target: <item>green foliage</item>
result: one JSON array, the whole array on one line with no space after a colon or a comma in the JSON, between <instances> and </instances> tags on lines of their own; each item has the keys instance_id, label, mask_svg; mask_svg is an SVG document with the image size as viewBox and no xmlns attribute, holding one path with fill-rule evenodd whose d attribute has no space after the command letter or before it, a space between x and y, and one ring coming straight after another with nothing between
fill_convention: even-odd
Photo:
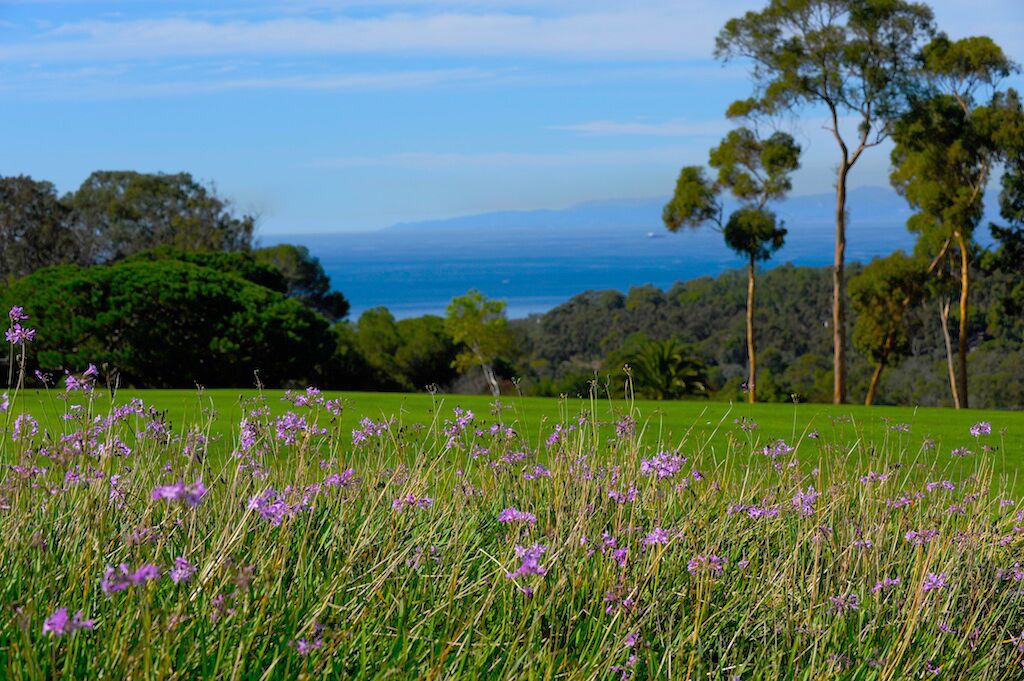
<instances>
[{"instance_id":1,"label":"green foliage","mask_svg":"<svg viewBox=\"0 0 1024 681\"><path fill-rule=\"evenodd\" d=\"M119 262L152 262L166 260L174 260L188 263L201 267L210 268L222 273L236 275L247 281L280 293L286 293L288 289L284 274L274 266L261 262L251 253L246 252L198 251L181 251L168 246L163 246L146 250L125 258Z\"/></svg>"},{"instance_id":2,"label":"green foliage","mask_svg":"<svg viewBox=\"0 0 1024 681\"><path fill-rule=\"evenodd\" d=\"M786 230L777 223L776 216L769 211L752 208L742 208L732 213L723 230L723 236L728 246L737 253L749 257L751 261L764 261L769 259L774 252L783 246Z\"/></svg>"},{"instance_id":3,"label":"green foliage","mask_svg":"<svg viewBox=\"0 0 1024 681\"><path fill-rule=\"evenodd\" d=\"M697 166L685 166L681 171L672 197L663 210L663 221L669 230L675 232L684 227L695 228L710 222L720 223L722 210L717 197L718 193L717 187L709 181L703 169Z\"/></svg>"},{"instance_id":4,"label":"green foliage","mask_svg":"<svg viewBox=\"0 0 1024 681\"><path fill-rule=\"evenodd\" d=\"M392 390L422 390L432 385L445 386L455 378L456 344L448 331L442 318L430 315L397 321L385 307L377 307L364 311L354 328L359 351L375 372L377 387Z\"/></svg>"},{"instance_id":5,"label":"green foliage","mask_svg":"<svg viewBox=\"0 0 1024 681\"><path fill-rule=\"evenodd\" d=\"M663 219L669 231L677 231L682 227L696 227L710 223L720 228L729 247L753 261L766 260L783 245L786 231L771 212L765 209L766 202L783 198L791 187L791 173L799 168L800 147L790 135L778 131L764 141L751 129L743 127L730 131L723 141L709 153L709 165L718 172L714 182L710 181L701 167L689 166L682 168L673 196L663 210ZM723 207L719 194L726 191L741 202L740 208L733 212L723 225L722 219Z\"/></svg>"},{"instance_id":6,"label":"green foliage","mask_svg":"<svg viewBox=\"0 0 1024 681\"><path fill-rule=\"evenodd\" d=\"M256 260L273 267L281 272L285 281L287 294L333 321L338 321L347 316L350 305L342 293L331 290L331 283L318 258L311 256L307 247L288 244L281 244L276 246L257 249L252 253Z\"/></svg>"},{"instance_id":7,"label":"green foliage","mask_svg":"<svg viewBox=\"0 0 1024 681\"><path fill-rule=\"evenodd\" d=\"M127 171L97 171L88 177L78 189L67 197L66 201L73 211L78 231L87 236L91 260L101 262L112 260L158 246L167 246L186 251L226 251L247 250L251 248L254 223L252 216L234 217L229 204L211 189L197 182L188 173L168 174L149 174Z\"/></svg>"},{"instance_id":8,"label":"green foliage","mask_svg":"<svg viewBox=\"0 0 1024 681\"><path fill-rule=\"evenodd\" d=\"M498 395L499 389L493 371L494 362L511 350L511 339L505 314L505 302L486 298L482 293L472 289L466 294L453 299L447 308L445 327L455 343L462 348L455 358L454 365L461 373L475 367L481 367L494 395Z\"/></svg>"},{"instance_id":9,"label":"green foliage","mask_svg":"<svg viewBox=\"0 0 1024 681\"><path fill-rule=\"evenodd\" d=\"M5 305L19 304L31 309L39 334L29 349L37 365L50 370L81 370L89 361L117 371L121 385L172 386L241 386L254 384L254 371L267 386L312 382L325 372L332 359L335 344L325 321L296 301L233 275L175 260L121 262L110 266L84 268L70 265L45 268L15 283L5 293Z\"/></svg>"},{"instance_id":10,"label":"green foliage","mask_svg":"<svg viewBox=\"0 0 1024 681\"><path fill-rule=\"evenodd\" d=\"M630 379L636 397L660 400L668 400L697 395L705 396L708 390L706 368L696 356L691 348L674 338L655 340L640 333L630 337L620 349L610 354L604 364L604 370L613 376L612 385L624 385L626 378Z\"/></svg>"},{"instance_id":11,"label":"green foliage","mask_svg":"<svg viewBox=\"0 0 1024 681\"><path fill-rule=\"evenodd\" d=\"M898 251L889 256L875 259L859 274L851 279L849 286L851 300L856 316L853 337L854 345L872 362L878 364L894 364L909 351L911 333L907 323L906 312L909 307L920 303L926 293L927 263Z\"/></svg>"},{"instance_id":12,"label":"green foliage","mask_svg":"<svg viewBox=\"0 0 1024 681\"><path fill-rule=\"evenodd\" d=\"M850 112L862 117L862 134L884 133L885 122L897 115L907 96L915 88L916 50L933 32L931 10L925 4L893 0L769 0L765 8L728 21L716 39L715 56L725 60L743 58L751 60L755 95L732 105L729 114L747 116L759 112L775 113L801 105L825 105L839 112Z\"/></svg>"},{"instance_id":13,"label":"green foliage","mask_svg":"<svg viewBox=\"0 0 1024 681\"><path fill-rule=\"evenodd\" d=\"M26 275L42 267L67 262L82 262L84 258L82 239L73 228L70 209L59 200L54 185L48 182L38 182L27 176L0 177L0 279L9 281Z\"/></svg>"}]
</instances>

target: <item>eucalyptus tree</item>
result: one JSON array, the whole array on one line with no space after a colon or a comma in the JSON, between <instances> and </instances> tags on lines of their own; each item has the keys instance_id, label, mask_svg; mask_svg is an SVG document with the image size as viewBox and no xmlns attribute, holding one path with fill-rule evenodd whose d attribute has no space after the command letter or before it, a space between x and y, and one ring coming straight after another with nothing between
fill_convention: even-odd
<instances>
[{"instance_id":1,"label":"eucalyptus tree","mask_svg":"<svg viewBox=\"0 0 1024 681\"><path fill-rule=\"evenodd\" d=\"M479 367L482 371L493 396L499 397L500 389L494 370L494 362L511 350L511 338L505 313L506 302L487 298L479 290L471 290L467 294L454 298L446 309L445 328L455 342L462 348L452 365L462 373L473 367Z\"/></svg>"},{"instance_id":2,"label":"eucalyptus tree","mask_svg":"<svg viewBox=\"0 0 1024 681\"><path fill-rule=\"evenodd\" d=\"M791 173L799 167L800 147L788 133L776 132L766 139L761 139L753 129L742 127L730 132L722 142L709 153L709 165L717 171L716 179L710 180L701 167L687 166L682 169L672 198L663 210L663 220L670 231L712 225L721 231L728 247L747 259L748 271L746 318L746 333L748 364L748 393L750 402L756 402L756 381L757 369L754 318L756 282L756 263L767 260L783 245L786 232L780 220L766 207L769 201L782 199L791 187ZM740 207L723 220L724 208L720 195L726 191L741 202Z\"/></svg>"},{"instance_id":3,"label":"eucalyptus tree","mask_svg":"<svg viewBox=\"0 0 1024 681\"><path fill-rule=\"evenodd\" d=\"M837 404L846 400L846 314L845 265L848 175L866 150L881 144L890 136L892 121L902 112L917 83L917 50L933 33L933 15L928 5L900 0L770 0L765 8L728 21L717 37L715 55L722 60L748 59L754 88L752 97L735 102L730 108L730 115L741 115L756 111L775 113L807 107L827 115L827 127L839 149L839 161L836 172L835 241L833 272L833 399ZM842 123L849 116L856 122L856 133L844 128Z\"/></svg>"},{"instance_id":4,"label":"eucalyptus tree","mask_svg":"<svg viewBox=\"0 0 1024 681\"><path fill-rule=\"evenodd\" d=\"M952 376L956 407L969 406L967 358L969 334L969 302L972 255L976 249L974 234L983 217L985 190L997 169L1020 144L1019 139L1024 129L1021 101L1014 89L1000 90L1000 83L1017 68L989 37L971 37L953 41L940 34L922 52L922 70L928 86L895 125L894 136L892 183L917 212L908 220L908 227L919 236L918 250L927 255L946 258L956 272L958 288L958 333L955 366Z\"/></svg>"},{"instance_id":5,"label":"eucalyptus tree","mask_svg":"<svg viewBox=\"0 0 1024 681\"><path fill-rule=\"evenodd\" d=\"M875 364L864 403L869 406L873 404L882 373L886 367L893 366L909 352L910 336L907 311L910 306L919 304L925 294L928 272L923 258L908 256L900 250L886 257L875 259L850 281L850 294L852 306L857 315L853 331L853 344Z\"/></svg>"}]
</instances>

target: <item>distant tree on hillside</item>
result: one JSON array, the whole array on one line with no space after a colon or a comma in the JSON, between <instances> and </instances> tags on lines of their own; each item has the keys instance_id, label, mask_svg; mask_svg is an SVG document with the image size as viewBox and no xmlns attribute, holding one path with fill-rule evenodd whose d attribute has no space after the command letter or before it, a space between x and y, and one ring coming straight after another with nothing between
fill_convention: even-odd
<instances>
[{"instance_id":1,"label":"distant tree on hillside","mask_svg":"<svg viewBox=\"0 0 1024 681\"><path fill-rule=\"evenodd\" d=\"M927 264L922 258L914 258L898 251L889 256L873 260L860 274L850 280L849 287L851 301L856 317L853 335L853 345L875 365L864 402L869 406L873 404L882 373L886 367L895 365L909 350L910 341L907 314L908 308L918 305L926 292Z\"/></svg>"},{"instance_id":2,"label":"distant tree on hillside","mask_svg":"<svg viewBox=\"0 0 1024 681\"><path fill-rule=\"evenodd\" d=\"M243 251L251 249L255 220L250 216L236 217L227 201L218 196L213 188L199 184L189 173L167 174L148 174L131 171L98 171L91 174L76 191L64 198L73 211L75 227L88 251L88 260L96 262L107 262L158 246L168 246L185 251Z\"/></svg>"},{"instance_id":3,"label":"distant tree on hillside","mask_svg":"<svg viewBox=\"0 0 1024 681\"><path fill-rule=\"evenodd\" d=\"M511 339L505 314L505 302L486 298L480 291L471 290L467 294L454 298L447 308L445 326L455 343L462 347L453 364L461 373L477 366L481 369L494 397L500 396L500 388L494 370L495 362L511 349Z\"/></svg>"},{"instance_id":4,"label":"distant tree on hillside","mask_svg":"<svg viewBox=\"0 0 1024 681\"><path fill-rule=\"evenodd\" d=\"M782 247L786 231L773 213L765 208L768 202L784 197L791 187L790 174L799 167L800 148L789 134L777 132L764 141L748 128L740 128L730 132L719 146L711 150L709 164L718 171L715 181L710 181L699 167L689 166L682 169L672 198L663 210L663 220L670 231L710 224L717 226L722 232L728 247L748 259L746 330L748 373L747 388L750 402L756 402L757 359L754 319L757 262L768 260L775 251ZM743 203L723 224L723 206L719 195L726 190Z\"/></svg>"},{"instance_id":5,"label":"distant tree on hillside","mask_svg":"<svg viewBox=\"0 0 1024 681\"><path fill-rule=\"evenodd\" d=\"M276 268L283 274L287 287L287 294L291 297L296 298L334 322L346 317L350 306L348 301L342 293L331 290L331 282L318 258L311 255L307 247L289 244L281 244L275 246L256 249L253 254L257 261L268 264Z\"/></svg>"},{"instance_id":6,"label":"distant tree on hillside","mask_svg":"<svg viewBox=\"0 0 1024 681\"><path fill-rule=\"evenodd\" d=\"M791 111L799 107L824 108L829 115L827 126L841 152L837 171L835 223L836 240L833 273L833 332L834 403L846 401L846 318L845 269L847 177L865 150L883 143L890 133L892 120L904 109L907 98L917 87L917 50L933 34L933 16L927 5L899 0L769 0L765 8L728 21L717 37L715 55L724 61L738 58L750 60L754 92L751 98L735 102L729 109L729 116ZM840 122L851 115L856 122L856 133L845 132Z\"/></svg>"},{"instance_id":7,"label":"distant tree on hillside","mask_svg":"<svg viewBox=\"0 0 1024 681\"><path fill-rule=\"evenodd\" d=\"M975 231L983 216L985 189L998 165L1006 161L1010 152L1020 146L1020 137L1024 132L1024 112L1016 90L999 90L999 82L1017 69L998 46L988 37L974 37L953 41L941 34L923 49L923 68L929 87L895 125L892 182L918 212L908 221L908 227L920 235L918 250L929 257L950 259L958 271L958 326L954 396L957 408L969 406L967 360L971 264Z\"/></svg>"},{"instance_id":8,"label":"distant tree on hillside","mask_svg":"<svg viewBox=\"0 0 1024 681\"><path fill-rule=\"evenodd\" d=\"M59 198L53 183L34 180L26 176L0 177L0 277L8 281L27 275L39 268L62 263L82 263L86 260L85 249L80 236L73 227L70 210Z\"/></svg>"},{"instance_id":9,"label":"distant tree on hillside","mask_svg":"<svg viewBox=\"0 0 1024 681\"><path fill-rule=\"evenodd\" d=\"M637 397L661 400L679 399L686 396L707 395L708 384L705 366L695 355L690 347L674 338L655 340L641 334L636 334L628 339L622 348L611 353L605 361L605 370L621 378L629 377L634 392Z\"/></svg>"}]
</instances>

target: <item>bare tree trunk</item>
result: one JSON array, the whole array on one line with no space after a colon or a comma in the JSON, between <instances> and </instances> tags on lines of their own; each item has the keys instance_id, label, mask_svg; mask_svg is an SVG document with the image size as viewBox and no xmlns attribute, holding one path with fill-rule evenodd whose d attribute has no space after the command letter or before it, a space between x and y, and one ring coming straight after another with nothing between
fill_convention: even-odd
<instances>
[{"instance_id":1,"label":"bare tree trunk","mask_svg":"<svg viewBox=\"0 0 1024 681\"><path fill-rule=\"evenodd\" d=\"M962 235L958 233L957 240L961 263L960 272L959 327L957 358L959 400L961 408L968 408L969 404L968 395L968 373L967 362L968 340L969 261L969 254L967 245Z\"/></svg>"},{"instance_id":2,"label":"bare tree trunk","mask_svg":"<svg viewBox=\"0 0 1024 681\"><path fill-rule=\"evenodd\" d=\"M755 280L756 275L754 259L751 255L748 271L746 322L748 360L749 371L748 378L749 403L756 403L756 353L754 331Z\"/></svg>"},{"instance_id":3,"label":"bare tree trunk","mask_svg":"<svg viewBox=\"0 0 1024 681\"><path fill-rule=\"evenodd\" d=\"M949 299L941 299L939 305L941 327L944 339L951 394L953 399L955 409L961 409L960 396L957 385L956 373L954 367L951 338L950 337L948 327L948 316L950 305Z\"/></svg>"},{"instance_id":4,"label":"bare tree trunk","mask_svg":"<svg viewBox=\"0 0 1024 681\"><path fill-rule=\"evenodd\" d=\"M833 400L835 404L845 403L847 391L846 386L846 362L845 343L846 333L845 324L846 320L845 297L845 222L846 217L845 208L847 189L847 176L850 168L845 157L838 171L837 187L835 246L833 276L833 309L834 387Z\"/></svg>"},{"instance_id":5,"label":"bare tree trunk","mask_svg":"<svg viewBox=\"0 0 1024 681\"><path fill-rule=\"evenodd\" d=\"M885 366L885 362L883 360L882 362L878 362L872 375L865 400L865 406L872 406L874 400L881 375Z\"/></svg>"},{"instance_id":6,"label":"bare tree trunk","mask_svg":"<svg viewBox=\"0 0 1024 681\"><path fill-rule=\"evenodd\" d=\"M492 366L486 363L481 365L485 378L489 385L493 397L500 397L500 387L496 379Z\"/></svg>"}]
</instances>

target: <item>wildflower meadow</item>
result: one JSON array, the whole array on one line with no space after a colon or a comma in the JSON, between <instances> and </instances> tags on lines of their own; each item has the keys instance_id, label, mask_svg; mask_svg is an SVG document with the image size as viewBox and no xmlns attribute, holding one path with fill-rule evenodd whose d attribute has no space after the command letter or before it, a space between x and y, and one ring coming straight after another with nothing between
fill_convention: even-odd
<instances>
[{"instance_id":1,"label":"wildflower meadow","mask_svg":"<svg viewBox=\"0 0 1024 681\"><path fill-rule=\"evenodd\" d=\"M0 473L0 676L7 679L311 679L338 678L795 679L1024 679L1024 508L1002 459L1006 443L1003 425L980 420L955 442L933 443L893 425L894 438L848 440L809 430L788 441L763 437L751 419L725 420L717 443L688 432L670 442L637 406L556 410L539 430L527 427L513 401L493 400L486 410L444 407L426 422L354 416L354 405L311 388L245 398L227 436L214 436L217 414L210 409L178 424L139 397L112 398L97 369L37 378L45 383L44 409L22 409L32 319L19 307L10 312L11 384L3 399L3 469Z\"/></svg>"}]
</instances>

